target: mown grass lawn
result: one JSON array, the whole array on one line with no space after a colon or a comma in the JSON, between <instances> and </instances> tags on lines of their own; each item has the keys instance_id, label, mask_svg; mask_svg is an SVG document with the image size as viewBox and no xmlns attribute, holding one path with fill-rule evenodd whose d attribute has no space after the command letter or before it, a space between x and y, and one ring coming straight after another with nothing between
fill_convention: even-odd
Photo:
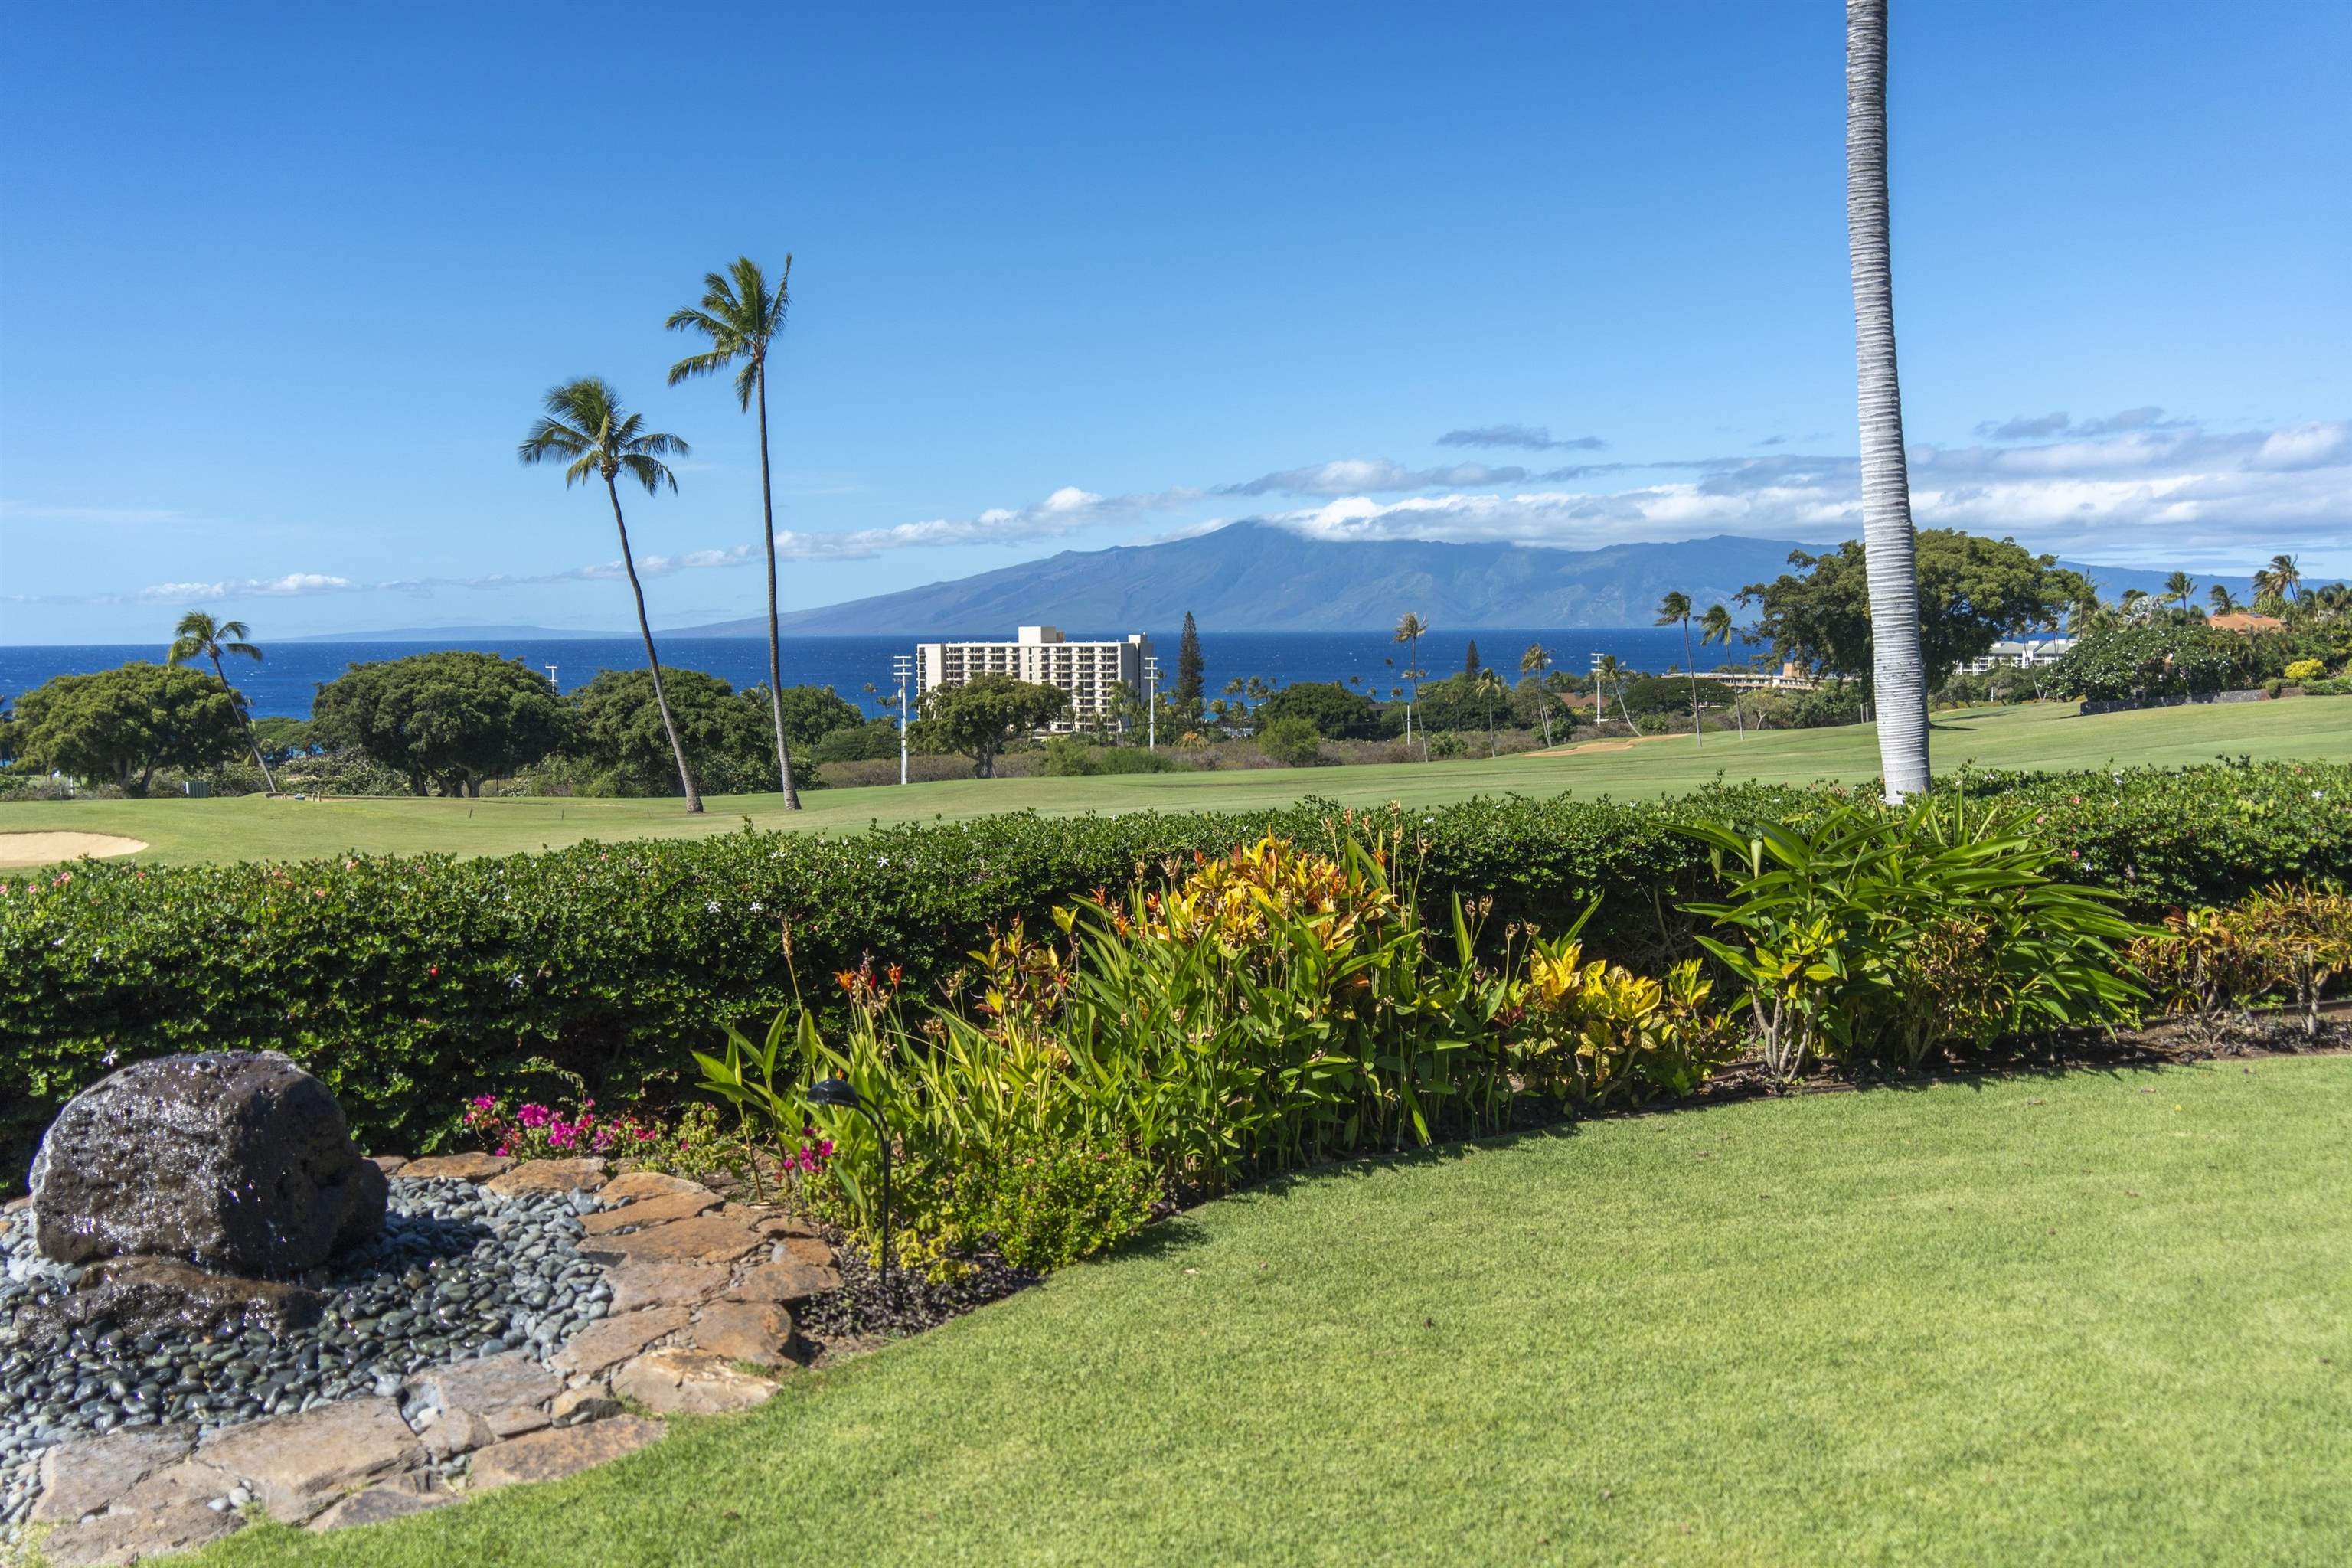
<instances>
[{"instance_id":1,"label":"mown grass lawn","mask_svg":"<svg viewBox=\"0 0 2352 1568\"><path fill-rule=\"evenodd\" d=\"M748 1417L681 1424L655 1449L565 1483L499 1493L392 1526L322 1539L258 1526L201 1558L205 1564L1055 1564L2345 1563L2352 1542L2352 1058L2322 1058L1879 1090L1635 1118L1318 1175L1202 1207L1123 1257L1083 1267L939 1331L793 1382Z\"/></svg>"},{"instance_id":2,"label":"mown grass lawn","mask_svg":"<svg viewBox=\"0 0 2352 1568\"><path fill-rule=\"evenodd\" d=\"M746 816L761 827L845 833L878 822L969 817L1024 808L1061 816L1093 811L1242 809L1291 803L1309 793L1360 805L1396 800L1419 806L1495 794L1653 796L1687 790L1717 778L1791 783L1870 780L1879 770L1873 727L1708 736L1703 750L1685 737L1605 743L1549 755L1404 764L1075 778L977 780L810 792L804 812L785 814L773 795L711 797L706 816L688 818L675 800L496 799L477 801L409 798L339 802L240 799L0 803L0 831L76 831L125 835L151 845L140 858L159 864L371 852L505 854L596 838L698 837L738 829ZM1988 709L1938 715L1933 740L1935 764L2047 769L2211 762L2218 754L2352 760L2352 700L2316 699L2081 717L2071 703Z\"/></svg>"}]
</instances>

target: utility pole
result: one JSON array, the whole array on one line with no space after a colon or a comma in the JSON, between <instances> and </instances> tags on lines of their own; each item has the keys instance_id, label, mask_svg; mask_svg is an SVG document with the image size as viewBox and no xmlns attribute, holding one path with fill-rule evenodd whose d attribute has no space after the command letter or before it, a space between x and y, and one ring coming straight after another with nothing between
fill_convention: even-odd
<instances>
[{"instance_id":1,"label":"utility pole","mask_svg":"<svg viewBox=\"0 0 2352 1568\"><path fill-rule=\"evenodd\" d=\"M1601 670L1602 655L1596 651L1591 657L1592 684L1596 700L1595 725L1605 721L1605 697Z\"/></svg>"},{"instance_id":2,"label":"utility pole","mask_svg":"<svg viewBox=\"0 0 2352 1568\"><path fill-rule=\"evenodd\" d=\"M908 783L908 686L913 662L911 655L893 656L893 671L898 682L899 727L901 745L899 783L903 785Z\"/></svg>"},{"instance_id":3,"label":"utility pole","mask_svg":"<svg viewBox=\"0 0 2352 1568\"><path fill-rule=\"evenodd\" d=\"M1160 669L1156 656L1146 656L1143 662L1144 669L1147 713L1147 751L1156 750L1156 690Z\"/></svg>"},{"instance_id":4,"label":"utility pole","mask_svg":"<svg viewBox=\"0 0 2352 1568\"><path fill-rule=\"evenodd\" d=\"M551 687L556 689L560 692L560 684L557 678L559 666L551 662L545 666L549 681Z\"/></svg>"}]
</instances>

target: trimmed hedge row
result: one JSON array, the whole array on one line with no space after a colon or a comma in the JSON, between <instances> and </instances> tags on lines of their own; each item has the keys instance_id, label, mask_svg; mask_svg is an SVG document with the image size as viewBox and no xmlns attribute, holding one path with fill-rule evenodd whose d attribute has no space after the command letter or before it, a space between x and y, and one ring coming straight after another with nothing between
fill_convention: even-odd
<instances>
[{"instance_id":1,"label":"trimmed hedge row","mask_svg":"<svg viewBox=\"0 0 2352 1568\"><path fill-rule=\"evenodd\" d=\"M1315 842L1368 816L1313 800L1285 811L1050 818L1023 815L834 837L750 831L701 841L596 844L496 859L383 856L173 868L89 862L0 883L0 1181L12 1182L55 1108L120 1061L173 1050L284 1048L335 1087L362 1139L376 1147L425 1148L463 1098L545 1061L625 1093L680 1069L688 1047L708 1047L719 1018L763 1015L793 994L781 921L789 919L799 980L813 998L833 994L832 974L869 953L926 984L958 968L992 925L1021 915L1041 931L1054 904L1271 831ZM1559 927L1599 897L1593 946L1644 968L1689 946L1676 906L1713 882L1706 853L1673 826L1694 816L1787 820L1803 815L1817 791L1743 785L1655 803L1507 797L1369 815L1370 830L1402 833L1433 917L1452 895L1490 900L1486 920ZM2160 773L2004 777L1969 784L2033 805L2089 879L2126 888L2137 912L2233 898L2278 877L2352 876L2352 766L2265 764Z\"/></svg>"}]
</instances>

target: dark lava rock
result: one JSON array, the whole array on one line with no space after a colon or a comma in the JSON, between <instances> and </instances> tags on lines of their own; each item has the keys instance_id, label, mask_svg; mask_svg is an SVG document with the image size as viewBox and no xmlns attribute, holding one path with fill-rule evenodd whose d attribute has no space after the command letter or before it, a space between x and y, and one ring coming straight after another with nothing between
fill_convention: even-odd
<instances>
[{"instance_id":1,"label":"dark lava rock","mask_svg":"<svg viewBox=\"0 0 2352 1568\"><path fill-rule=\"evenodd\" d=\"M152 1334L178 1342L257 1331L275 1339L318 1322L326 1301L322 1292L294 1283L215 1273L173 1258L126 1257L93 1265L80 1288L31 1310L27 1322L33 1332L116 1330L130 1337Z\"/></svg>"},{"instance_id":2,"label":"dark lava rock","mask_svg":"<svg viewBox=\"0 0 2352 1568\"><path fill-rule=\"evenodd\" d=\"M341 1106L325 1085L277 1052L237 1052L159 1058L121 1069L69 1101L47 1130L32 1167L31 1186L39 1251L68 1264L131 1253L169 1257L232 1274L286 1277L320 1266L337 1251L373 1237L383 1226L388 1181L353 1145Z\"/></svg>"}]
</instances>

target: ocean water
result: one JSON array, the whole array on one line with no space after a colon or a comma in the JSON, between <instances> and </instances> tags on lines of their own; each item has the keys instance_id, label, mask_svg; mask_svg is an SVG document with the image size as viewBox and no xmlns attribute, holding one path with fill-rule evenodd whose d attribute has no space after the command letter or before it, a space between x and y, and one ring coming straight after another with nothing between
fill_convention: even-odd
<instances>
[{"instance_id":1,"label":"ocean water","mask_svg":"<svg viewBox=\"0 0 2352 1568\"><path fill-rule=\"evenodd\" d=\"M353 664L390 659L440 647L479 649L552 670L561 689L575 689L601 670L643 668L645 652L639 640L473 640L454 635L447 642L292 642L264 646L264 662L233 661L227 672L258 716L308 717L316 689ZM1214 697L1232 679L1254 677L1281 684L1339 680L1378 695L1400 683L1407 650L1383 632L1226 633L1201 632L1208 693ZM1476 641L1482 658L1516 680L1520 655L1531 642L1546 647L1559 668L1583 671L1595 653L1613 654L1628 668L1660 671L1685 659L1680 627L1503 629L1436 635L1422 639L1419 659L1433 679L1461 670L1468 641ZM917 638L898 637L785 637L781 644L784 683L825 685L872 715L881 712L877 697L893 689L891 658L910 652ZM164 645L0 646L0 694L15 696L59 674L91 672L139 658L162 662ZM740 688L765 681L767 645L760 638L656 637L664 666L702 669ZM1172 683L1179 633L1150 633L1166 682ZM1712 648L1699 658L1703 668L1723 657Z\"/></svg>"}]
</instances>

